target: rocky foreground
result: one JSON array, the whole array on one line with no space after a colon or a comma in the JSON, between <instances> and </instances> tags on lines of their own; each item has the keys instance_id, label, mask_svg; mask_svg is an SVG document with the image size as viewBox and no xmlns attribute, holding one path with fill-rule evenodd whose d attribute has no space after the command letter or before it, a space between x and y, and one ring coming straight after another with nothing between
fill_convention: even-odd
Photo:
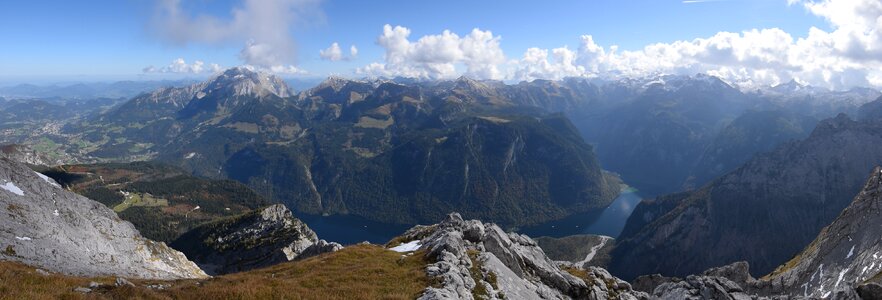
<instances>
[{"instance_id":1,"label":"rocky foreground","mask_svg":"<svg viewBox=\"0 0 882 300\"><path fill-rule=\"evenodd\" d=\"M207 276L197 265L187 259L183 254L160 243L143 238L131 223L121 220L113 211L102 204L68 191L47 177L33 171L23 164L0 158L0 260L16 261L61 273L88 276L103 276L108 275L132 278L160 279L202 278Z\"/></svg>"},{"instance_id":2,"label":"rocky foreground","mask_svg":"<svg viewBox=\"0 0 882 300\"><path fill-rule=\"evenodd\" d=\"M223 274L246 271L339 250L344 247L339 244L322 240L304 223L292 215L291 211L281 204L276 204L236 217L224 219L200 226L183 235L170 245L182 251L210 274Z\"/></svg>"},{"instance_id":3,"label":"rocky foreground","mask_svg":"<svg viewBox=\"0 0 882 300\"><path fill-rule=\"evenodd\" d=\"M392 249L407 250L424 249L430 262L427 268L428 275L439 284L427 288L419 299L636 299L649 299L648 294L631 290L630 284L612 276L602 268L593 267L565 270L546 256L533 240L526 236L515 233L506 233L497 225L476 220L463 220L459 214L453 213L439 224L427 226L415 226L396 240L401 244Z\"/></svg>"}]
</instances>

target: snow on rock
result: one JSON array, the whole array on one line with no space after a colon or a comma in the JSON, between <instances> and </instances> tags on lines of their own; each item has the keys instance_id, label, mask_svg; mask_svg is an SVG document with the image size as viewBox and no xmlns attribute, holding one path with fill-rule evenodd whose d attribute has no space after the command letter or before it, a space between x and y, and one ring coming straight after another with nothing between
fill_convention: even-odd
<instances>
[{"instance_id":1,"label":"snow on rock","mask_svg":"<svg viewBox=\"0 0 882 300\"><path fill-rule=\"evenodd\" d=\"M1 188L15 194L20 196L24 196L24 192L17 186L13 183L11 182L7 182L2 185L0 185L0 189Z\"/></svg>"},{"instance_id":2,"label":"snow on rock","mask_svg":"<svg viewBox=\"0 0 882 300\"><path fill-rule=\"evenodd\" d=\"M0 209L0 239L7 254L0 253L0 259L19 262L53 272L79 276L112 276L163 280L201 278L208 277L197 265L187 259L183 254L160 243L155 243L143 237L131 223L121 220L111 209L100 203L63 189L52 188L24 164L5 159L0 160L0 185ZM62 211L71 218L59 217ZM7 255L14 250L15 255ZM168 256L175 257L168 261Z\"/></svg>"},{"instance_id":3,"label":"snow on rock","mask_svg":"<svg viewBox=\"0 0 882 300\"><path fill-rule=\"evenodd\" d=\"M52 179L47 176L43 174L38 172L33 172L35 173L41 178L48 183L56 187L61 187L59 184Z\"/></svg>"},{"instance_id":4,"label":"snow on rock","mask_svg":"<svg viewBox=\"0 0 882 300\"><path fill-rule=\"evenodd\" d=\"M780 269L781 271L769 277L769 282L781 285L782 291L794 293L806 291L803 285L809 285L807 298L824 298L843 299L839 292L854 293L856 289L868 283L879 284L878 279L871 279L878 273L879 259L878 254L882 246L879 242L880 230L882 223L882 216L876 212L882 203L882 167L876 167L869 177L863 188L855 197L849 206L829 225L822 230L820 235L804 250L797 255L797 263Z\"/></svg>"},{"instance_id":5,"label":"snow on rock","mask_svg":"<svg viewBox=\"0 0 882 300\"><path fill-rule=\"evenodd\" d=\"M419 240L416 240L401 244L395 247L388 249L397 252L410 252L415 251L419 249L421 245Z\"/></svg>"}]
</instances>

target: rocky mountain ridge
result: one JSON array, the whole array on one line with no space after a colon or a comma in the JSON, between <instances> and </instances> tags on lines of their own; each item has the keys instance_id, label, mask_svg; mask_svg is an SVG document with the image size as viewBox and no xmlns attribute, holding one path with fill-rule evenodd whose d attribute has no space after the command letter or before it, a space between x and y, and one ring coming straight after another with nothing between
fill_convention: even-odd
<instances>
[{"instance_id":1,"label":"rocky mountain ridge","mask_svg":"<svg viewBox=\"0 0 882 300\"><path fill-rule=\"evenodd\" d=\"M115 121L99 118L78 131L88 132L92 143L104 143L92 154L110 159L140 155L183 168L199 176L240 181L267 198L284 203L296 211L312 214L353 214L380 222L413 224L435 220L449 211L466 211L471 216L514 226L561 218L571 213L599 209L611 202L617 194L616 179L603 174L592 149L565 116L514 105L505 93L496 92L501 87L464 78L452 84L452 89L418 85L406 85L385 81L367 82L332 78L317 87L287 98L282 85L261 73L240 68L229 70L210 81L184 105L156 111L161 116L145 122ZM251 91L249 95L237 94L236 90ZM494 92L484 96L474 90ZM236 89L240 82L249 88Z\"/></svg>"},{"instance_id":2,"label":"rocky mountain ridge","mask_svg":"<svg viewBox=\"0 0 882 300\"><path fill-rule=\"evenodd\" d=\"M633 281L634 289L647 292L660 299L861 299L879 299L882 294L882 270L879 228L882 224L880 209L882 205L882 167L876 167L870 174L863 188L854 198L850 205L830 224L824 228L813 242L791 260L781 265L773 272L761 278L755 278L750 275L748 262L739 262L710 269L699 274L686 276L685 279L668 277L656 274L641 276Z\"/></svg>"},{"instance_id":3,"label":"rocky mountain ridge","mask_svg":"<svg viewBox=\"0 0 882 300\"><path fill-rule=\"evenodd\" d=\"M824 226L830 224L860 190L870 169L882 163L882 159L875 150L882 146L882 122L856 122L843 115L821 122L806 140L788 143L769 153L755 157L744 165L695 191L661 197L655 201L644 201L639 204L618 240L610 268L615 274L629 279L641 274L656 273L677 276L699 273L708 268L746 259L750 263L753 274L757 276L768 273L791 257L811 241Z\"/></svg>"},{"instance_id":4,"label":"rocky mountain ridge","mask_svg":"<svg viewBox=\"0 0 882 300\"><path fill-rule=\"evenodd\" d=\"M567 272L546 256L533 240L526 236L515 233L506 233L497 225L476 220L463 220L459 214L453 213L440 223L428 226L418 226L409 230L390 244L399 244L391 249L408 252L424 249L430 262L426 270L431 278L438 281L440 285L428 287L418 299L630 299L649 299L645 293L632 291L630 284L614 277L601 268L591 267Z\"/></svg>"},{"instance_id":5,"label":"rocky mountain ridge","mask_svg":"<svg viewBox=\"0 0 882 300\"><path fill-rule=\"evenodd\" d=\"M790 294L816 298L827 298L831 295L839 293L844 289L856 289L860 293L865 290L880 289L882 269L882 239L879 230L882 226L882 168L875 167L862 190L832 223L823 229L816 239L794 258L778 268L768 276L767 280L779 282ZM864 285L876 285L874 287Z\"/></svg>"},{"instance_id":6,"label":"rocky mountain ridge","mask_svg":"<svg viewBox=\"0 0 882 300\"><path fill-rule=\"evenodd\" d=\"M101 204L65 190L51 179L29 169L25 165L2 158L0 162L0 206L3 216L0 220L0 258L29 264L57 272L76 275L99 276L109 275L135 278L160 279L205 278L206 274L183 254L160 243L143 238L130 223L120 220L113 211Z\"/></svg>"},{"instance_id":7,"label":"rocky mountain ridge","mask_svg":"<svg viewBox=\"0 0 882 300\"><path fill-rule=\"evenodd\" d=\"M206 272L213 275L240 272L313 256L342 249L342 245L318 239L317 235L304 223L298 219L282 204L276 204L239 216L220 220L200 226L183 235L171 244L172 247L181 251L202 267Z\"/></svg>"}]
</instances>

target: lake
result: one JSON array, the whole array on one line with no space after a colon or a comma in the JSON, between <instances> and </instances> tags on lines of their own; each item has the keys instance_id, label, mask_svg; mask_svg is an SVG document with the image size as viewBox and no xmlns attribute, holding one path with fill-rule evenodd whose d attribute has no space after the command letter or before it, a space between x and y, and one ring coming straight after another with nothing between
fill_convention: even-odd
<instances>
[{"instance_id":1,"label":"lake","mask_svg":"<svg viewBox=\"0 0 882 300\"><path fill-rule=\"evenodd\" d=\"M623 229L628 218L642 198L634 189L627 189L620 194L609 206L601 211L576 214L560 220L549 222L534 226L521 228L517 232L533 237L545 236L556 237L560 237L578 234L592 234L609 236L614 238L618 236Z\"/></svg>"},{"instance_id":2,"label":"lake","mask_svg":"<svg viewBox=\"0 0 882 300\"><path fill-rule=\"evenodd\" d=\"M329 216L298 214L295 216L304 222L322 239L347 245L354 244L366 241L376 244L384 244L393 238L404 233L404 232L412 227L412 225L390 224L382 223L368 220L358 216L348 215L333 215Z\"/></svg>"},{"instance_id":3,"label":"lake","mask_svg":"<svg viewBox=\"0 0 882 300\"><path fill-rule=\"evenodd\" d=\"M634 189L629 189L624 191L605 209L592 212L578 214L559 220L545 223L535 226L521 228L515 231L533 237L543 236L558 237L579 234L595 234L616 237L621 233L627 219L641 198ZM366 241L376 244L384 244L396 236L402 234L413 225L389 224L371 221L357 216L343 215L320 216L316 215L296 214L298 218L304 221L322 239L347 245Z\"/></svg>"}]
</instances>

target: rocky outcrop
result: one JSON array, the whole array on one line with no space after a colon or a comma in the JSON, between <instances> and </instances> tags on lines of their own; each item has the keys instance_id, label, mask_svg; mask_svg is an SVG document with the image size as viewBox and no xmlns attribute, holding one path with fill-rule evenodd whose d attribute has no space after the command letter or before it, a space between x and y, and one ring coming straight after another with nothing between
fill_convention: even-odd
<instances>
[{"instance_id":1,"label":"rocky outcrop","mask_svg":"<svg viewBox=\"0 0 882 300\"><path fill-rule=\"evenodd\" d=\"M879 275L882 270L882 220L882 168L876 166L862 190L845 210L828 226L824 228L816 239L798 255L790 261L777 269L768 279L781 285L789 294L825 298L841 290L851 290L867 281L880 283ZM868 286L863 290L870 291L874 289Z\"/></svg>"},{"instance_id":2,"label":"rocky outcrop","mask_svg":"<svg viewBox=\"0 0 882 300\"><path fill-rule=\"evenodd\" d=\"M439 283L427 288L420 299L569 299L647 299L649 295L631 290L630 284L614 277L601 268L572 269L568 272L549 259L533 240L526 236L515 233L507 233L495 224L471 220L463 220L459 214L453 213L438 225L413 227L396 240L415 249L424 249L428 258L433 262L427 268L427 274Z\"/></svg>"},{"instance_id":3,"label":"rocky outcrop","mask_svg":"<svg viewBox=\"0 0 882 300\"><path fill-rule=\"evenodd\" d=\"M323 253L337 251L343 247L339 244L320 240L315 233L304 223L292 215L291 211L281 204L277 204L232 218L224 219L200 226L186 233L171 244L171 246L185 253L210 274L223 274L244 271L317 255Z\"/></svg>"},{"instance_id":4,"label":"rocky outcrop","mask_svg":"<svg viewBox=\"0 0 882 300\"><path fill-rule=\"evenodd\" d=\"M0 259L20 262L52 271L75 275L96 276L115 276L151 279L203 278L207 275L183 254L160 243L143 238L131 223L120 220L113 211L101 204L63 189L54 181L31 170L23 164L0 158L0 229Z\"/></svg>"},{"instance_id":5,"label":"rocky outcrop","mask_svg":"<svg viewBox=\"0 0 882 300\"><path fill-rule=\"evenodd\" d=\"M641 276L634 280L633 285L634 289L645 292L650 293L654 299L669 299L673 300L686 299L788 299L789 297L782 293L779 286L773 287L769 282L765 282L752 278L749 273L749 265L745 262L738 262L726 266L710 269L700 274L688 276L684 279L673 277L667 277L657 274Z\"/></svg>"}]
</instances>

